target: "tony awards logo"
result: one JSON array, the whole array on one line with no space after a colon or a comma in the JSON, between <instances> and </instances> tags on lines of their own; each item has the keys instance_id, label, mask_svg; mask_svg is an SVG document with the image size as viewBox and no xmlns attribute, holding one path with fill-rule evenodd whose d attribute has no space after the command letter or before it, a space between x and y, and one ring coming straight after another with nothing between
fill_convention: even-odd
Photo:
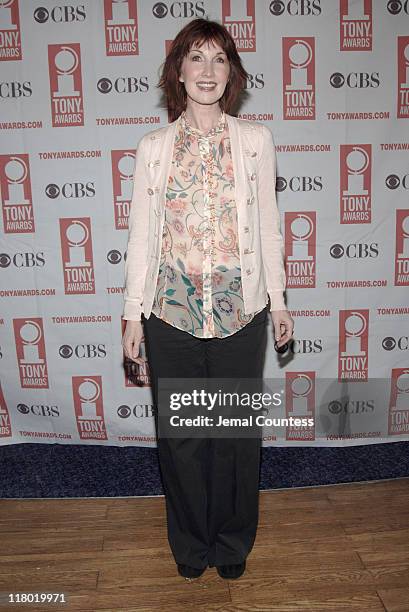
<instances>
[{"instance_id":1,"label":"tony awards logo","mask_svg":"<svg viewBox=\"0 0 409 612\"><path fill-rule=\"evenodd\" d=\"M7 407L1 385L0 383L0 438L11 437L12 433L10 417L9 412Z\"/></svg>"},{"instance_id":2,"label":"tony awards logo","mask_svg":"<svg viewBox=\"0 0 409 612\"><path fill-rule=\"evenodd\" d=\"M94 266L93 261L91 227L90 218L62 218L60 222L61 252L64 275L64 285L66 294L95 294Z\"/></svg>"},{"instance_id":3,"label":"tony awards logo","mask_svg":"<svg viewBox=\"0 0 409 612\"><path fill-rule=\"evenodd\" d=\"M371 223L371 144L364 145L340 145L340 224L350 224Z\"/></svg>"},{"instance_id":4,"label":"tony awards logo","mask_svg":"<svg viewBox=\"0 0 409 612\"><path fill-rule=\"evenodd\" d=\"M301 212L285 212L285 254L287 285L288 287L307 288L314 288L316 285L316 211L303 211Z\"/></svg>"},{"instance_id":5,"label":"tony awards logo","mask_svg":"<svg viewBox=\"0 0 409 612\"><path fill-rule=\"evenodd\" d=\"M409 118L409 36L400 36L397 38L398 50L398 63L397 72L398 78L397 87L398 88L397 95L397 117L407 119Z\"/></svg>"},{"instance_id":6,"label":"tony awards logo","mask_svg":"<svg viewBox=\"0 0 409 612\"><path fill-rule=\"evenodd\" d=\"M293 417L293 419L315 419L315 372L311 371L304 371L302 372L286 372L286 418ZM293 425L288 425L286 429L286 440L315 440L315 431L314 426L297 426Z\"/></svg>"},{"instance_id":7,"label":"tony awards logo","mask_svg":"<svg viewBox=\"0 0 409 612\"><path fill-rule=\"evenodd\" d=\"M83 93L82 84L80 43L72 43L70 44L57 44L49 45L48 52L50 88L52 119L52 126L57 127L80 126L84 125Z\"/></svg>"},{"instance_id":8,"label":"tony awards logo","mask_svg":"<svg viewBox=\"0 0 409 612\"><path fill-rule=\"evenodd\" d=\"M372 0L340 0L340 51L372 51Z\"/></svg>"},{"instance_id":9,"label":"tony awards logo","mask_svg":"<svg viewBox=\"0 0 409 612\"><path fill-rule=\"evenodd\" d=\"M133 178L135 162L135 151L125 150L117 150L111 152L112 180L113 186L114 216L116 229L128 229L128 225L130 209L130 204L132 199L133 185Z\"/></svg>"},{"instance_id":10,"label":"tony awards logo","mask_svg":"<svg viewBox=\"0 0 409 612\"><path fill-rule=\"evenodd\" d=\"M409 434L409 368L393 368L391 375L391 382L388 427L388 432L390 435Z\"/></svg>"},{"instance_id":11,"label":"tony awards logo","mask_svg":"<svg viewBox=\"0 0 409 612\"><path fill-rule=\"evenodd\" d=\"M97 375L95 376L72 376L73 399L78 431L81 439L101 439L106 440L107 438L103 407L102 386L102 377Z\"/></svg>"},{"instance_id":12,"label":"tony awards logo","mask_svg":"<svg viewBox=\"0 0 409 612\"><path fill-rule=\"evenodd\" d=\"M118 56L139 55L138 33L137 4L135 0L104 0L105 43L107 56Z\"/></svg>"},{"instance_id":13,"label":"tony awards logo","mask_svg":"<svg viewBox=\"0 0 409 612\"><path fill-rule=\"evenodd\" d=\"M315 120L315 108L316 104L315 99L315 42L314 37L293 38L287 37L283 37L282 41L283 67L283 118L289 120Z\"/></svg>"},{"instance_id":14,"label":"tony awards logo","mask_svg":"<svg viewBox=\"0 0 409 612\"><path fill-rule=\"evenodd\" d=\"M21 388L48 388L49 386L45 345L42 318L38 317L36 318L21 318L13 319L13 324L18 365L19 369Z\"/></svg>"},{"instance_id":15,"label":"tony awards logo","mask_svg":"<svg viewBox=\"0 0 409 612\"><path fill-rule=\"evenodd\" d=\"M237 48L238 52L256 52L255 10L255 0L222 0L222 22L234 40Z\"/></svg>"},{"instance_id":16,"label":"tony awards logo","mask_svg":"<svg viewBox=\"0 0 409 612\"><path fill-rule=\"evenodd\" d=\"M14 154L12 155L0 155L0 186L3 216L3 225L5 233L35 233L35 228L30 174L29 158L27 154Z\"/></svg>"},{"instance_id":17,"label":"tony awards logo","mask_svg":"<svg viewBox=\"0 0 409 612\"><path fill-rule=\"evenodd\" d=\"M369 310L367 309L341 310L339 313L339 357L338 378L339 382L344 381L367 381L368 377L368 342Z\"/></svg>"},{"instance_id":18,"label":"tony awards logo","mask_svg":"<svg viewBox=\"0 0 409 612\"><path fill-rule=\"evenodd\" d=\"M409 286L409 210L396 210L396 238L395 261L395 286Z\"/></svg>"},{"instance_id":19,"label":"tony awards logo","mask_svg":"<svg viewBox=\"0 0 409 612\"><path fill-rule=\"evenodd\" d=\"M18 0L0 0L0 61L13 61L22 59L22 51Z\"/></svg>"}]
</instances>

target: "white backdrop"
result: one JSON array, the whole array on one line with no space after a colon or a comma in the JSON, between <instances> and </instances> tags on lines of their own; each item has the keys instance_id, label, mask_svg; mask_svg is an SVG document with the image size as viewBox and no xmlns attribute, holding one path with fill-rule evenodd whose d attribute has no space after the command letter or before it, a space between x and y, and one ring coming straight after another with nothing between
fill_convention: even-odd
<instances>
[{"instance_id":1,"label":"white backdrop","mask_svg":"<svg viewBox=\"0 0 409 612\"><path fill-rule=\"evenodd\" d=\"M409 1L279 1L251 0L171 2L92 0L69 2L1 0L0 4L1 118L0 182L2 210L0 348L1 370L0 407L0 443L69 443L156 446L148 370L123 361L121 342L125 250L135 150L142 135L169 122L156 85L168 45L180 28L193 18L208 16L225 24L234 37L249 78L238 116L264 123L273 131L277 153L277 194L286 246L287 305L295 321L295 338L281 355L274 351L270 327L264 378L280 380L287 397L274 416L314 415L317 427L299 432L287 427L266 432L263 445L349 445L409 440L409 301L409 162Z\"/></svg>"}]
</instances>

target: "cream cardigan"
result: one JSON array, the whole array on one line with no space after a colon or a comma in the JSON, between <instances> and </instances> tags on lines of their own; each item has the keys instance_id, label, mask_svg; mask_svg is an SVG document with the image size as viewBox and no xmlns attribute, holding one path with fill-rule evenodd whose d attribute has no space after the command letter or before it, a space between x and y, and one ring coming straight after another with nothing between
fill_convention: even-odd
<instances>
[{"instance_id":1,"label":"cream cardigan","mask_svg":"<svg viewBox=\"0 0 409 612\"><path fill-rule=\"evenodd\" d=\"M230 137L235 184L235 193L237 209L244 312L249 314L258 310L266 304L269 295L271 310L286 310L283 294L287 282L284 265L284 243L280 228L280 220L275 193L275 148L271 131L261 123L240 119L226 113ZM125 264L125 280L123 320L141 320L141 313L148 319L151 313L159 267L161 243L165 214L165 198L178 119L168 125L145 134L140 140L136 154L133 189L129 219L128 243Z\"/></svg>"}]
</instances>

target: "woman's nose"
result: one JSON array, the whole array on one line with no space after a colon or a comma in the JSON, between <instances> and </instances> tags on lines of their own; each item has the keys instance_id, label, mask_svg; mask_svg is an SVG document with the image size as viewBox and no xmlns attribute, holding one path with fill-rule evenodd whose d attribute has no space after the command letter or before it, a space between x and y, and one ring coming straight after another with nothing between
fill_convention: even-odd
<instances>
[{"instance_id":1,"label":"woman's nose","mask_svg":"<svg viewBox=\"0 0 409 612\"><path fill-rule=\"evenodd\" d=\"M209 76L214 74L214 67L212 63L210 62L206 62L204 68L204 72L203 70L204 75Z\"/></svg>"}]
</instances>

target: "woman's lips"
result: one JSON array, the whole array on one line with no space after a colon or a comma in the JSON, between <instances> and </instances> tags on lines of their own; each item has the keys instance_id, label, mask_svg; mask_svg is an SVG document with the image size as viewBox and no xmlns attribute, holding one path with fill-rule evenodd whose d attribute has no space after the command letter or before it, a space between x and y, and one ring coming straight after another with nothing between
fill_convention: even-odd
<instances>
[{"instance_id":1,"label":"woman's lips","mask_svg":"<svg viewBox=\"0 0 409 612\"><path fill-rule=\"evenodd\" d=\"M197 83L198 88L205 91L209 91L213 90L216 86L216 84L208 85L203 84L205 83Z\"/></svg>"}]
</instances>

